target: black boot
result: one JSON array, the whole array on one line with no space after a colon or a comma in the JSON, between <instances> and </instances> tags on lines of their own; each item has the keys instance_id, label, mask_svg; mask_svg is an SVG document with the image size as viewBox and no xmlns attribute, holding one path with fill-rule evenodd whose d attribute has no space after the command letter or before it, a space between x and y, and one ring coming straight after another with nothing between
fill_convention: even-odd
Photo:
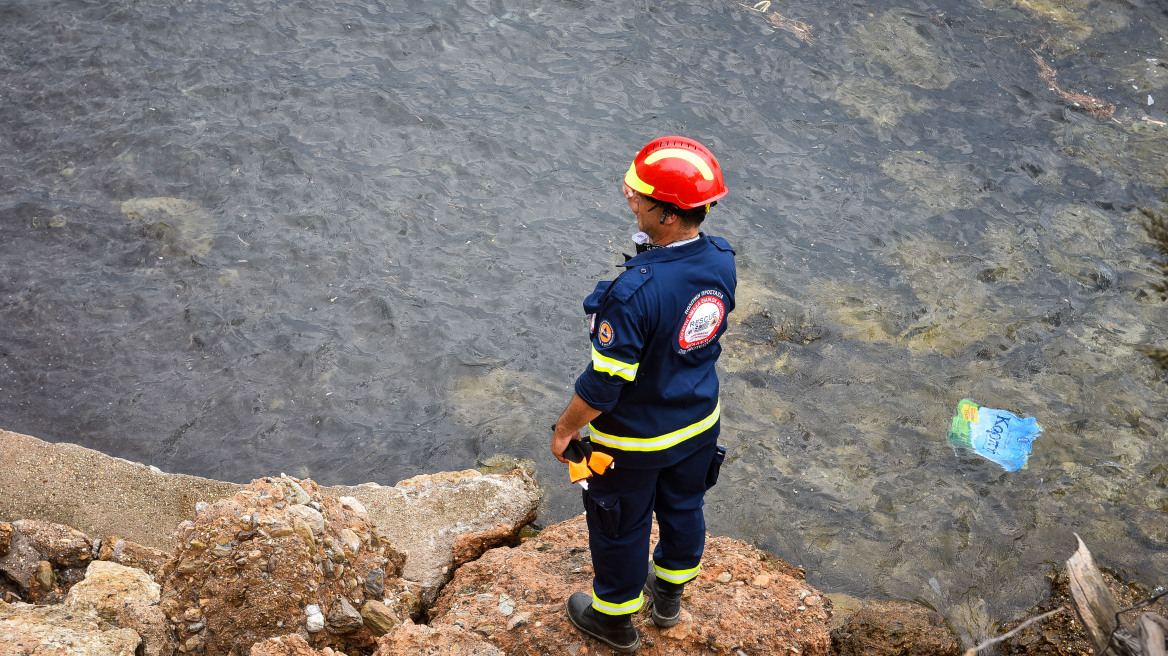
<instances>
[{"instance_id":1,"label":"black boot","mask_svg":"<svg viewBox=\"0 0 1168 656\"><path fill-rule=\"evenodd\" d=\"M680 620L681 599L685 584L672 583L661 579L656 576L652 566L650 567L645 587L651 598L652 611L651 616L654 623L659 627L665 628L675 626Z\"/></svg>"},{"instance_id":2,"label":"black boot","mask_svg":"<svg viewBox=\"0 0 1168 656\"><path fill-rule=\"evenodd\" d=\"M592 597L585 593L578 592L572 594L567 602L567 613L572 624L582 632L607 644L617 651L623 653L633 653L640 645L639 637L631 619L632 615L607 616L592 609Z\"/></svg>"}]
</instances>

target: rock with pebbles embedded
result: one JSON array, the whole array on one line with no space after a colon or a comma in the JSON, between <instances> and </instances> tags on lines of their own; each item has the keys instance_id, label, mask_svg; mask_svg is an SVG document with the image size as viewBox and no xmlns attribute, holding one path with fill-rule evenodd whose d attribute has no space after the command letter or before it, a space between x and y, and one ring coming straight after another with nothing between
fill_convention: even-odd
<instances>
[{"instance_id":1,"label":"rock with pebbles embedded","mask_svg":"<svg viewBox=\"0 0 1168 656\"><path fill-rule=\"evenodd\" d=\"M68 526L37 520L21 520L12 523L14 531L24 537L28 542L40 555L41 559L49 561L54 567L61 568L85 567L92 559L93 546L91 540L82 532Z\"/></svg>"},{"instance_id":2,"label":"rock with pebbles embedded","mask_svg":"<svg viewBox=\"0 0 1168 656\"><path fill-rule=\"evenodd\" d=\"M167 617L157 605L145 605L124 602L115 605L114 625L133 630L141 637L141 644L138 651L138 656L173 656L177 646L173 629Z\"/></svg>"},{"instance_id":3,"label":"rock with pebbles embedded","mask_svg":"<svg viewBox=\"0 0 1168 656\"><path fill-rule=\"evenodd\" d=\"M176 627L181 651L201 651L208 654L245 654L254 643L300 631L313 649L331 648L343 651L369 651L375 640L358 610L367 600L366 583L373 570L381 570L383 577L392 578L399 574L406 557L381 536L366 514L322 493L313 481L282 477L258 479L232 497L204 507L191 522L180 525L175 534L178 542L174 558L162 569L162 608Z\"/></svg>"}]
</instances>

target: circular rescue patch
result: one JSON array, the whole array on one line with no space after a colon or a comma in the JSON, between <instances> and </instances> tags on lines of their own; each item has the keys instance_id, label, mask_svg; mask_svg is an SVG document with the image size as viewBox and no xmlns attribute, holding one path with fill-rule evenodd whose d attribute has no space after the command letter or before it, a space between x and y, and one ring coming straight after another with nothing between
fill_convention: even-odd
<instances>
[{"instance_id":1,"label":"circular rescue patch","mask_svg":"<svg viewBox=\"0 0 1168 656\"><path fill-rule=\"evenodd\" d=\"M701 293L692 300L686 310L686 317L682 324L678 337L678 346L684 352L703 346L711 341L722 324L725 316L725 311L721 293L715 290L708 290Z\"/></svg>"},{"instance_id":2,"label":"circular rescue patch","mask_svg":"<svg viewBox=\"0 0 1168 656\"><path fill-rule=\"evenodd\" d=\"M611 346L615 338L614 331L610 322L606 319L601 321L600 325L597 331L597 336L601 346L606 347Z\"/></svg>"}]
</instances>

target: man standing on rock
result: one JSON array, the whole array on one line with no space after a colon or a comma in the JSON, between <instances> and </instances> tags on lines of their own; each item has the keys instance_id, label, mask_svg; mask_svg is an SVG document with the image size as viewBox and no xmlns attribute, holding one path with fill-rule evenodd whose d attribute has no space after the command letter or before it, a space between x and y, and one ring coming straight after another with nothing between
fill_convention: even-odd
<instances>
[{"instance_id":1,"label":"man standing on rock","mask_svg":"<svg viewBox=\"0 0 1168 656\"><path fill-rule=\"evenodd\" d=\"M582 304L591 318L591 363L575 382L575 394L556 425L550 449L562 463L569 443L586 424L593 449L612 455L614 468L590 479L583 496L594 572L592 595L575 592L567 602L568 616L577 628L622 652L632 652L641 644L631 618L644 604L643 590L650 592L653 621L660 627L674 626L679 620L683 585L698 575L705 537L704 494L716 481L724 450L717 446L720 424L719 384L715 370L728 313L733 309L736 278L733 250L725 240L699 232L708 210L727 193L719 163L705 146L686 137L670 136L653 140L639 152L625 175L623 192L638 224L637 255L623 264L625 270L613 281L601 281ZM656 513L661 536L646 570L653 513Z\"/></svg>"}]
</instances>

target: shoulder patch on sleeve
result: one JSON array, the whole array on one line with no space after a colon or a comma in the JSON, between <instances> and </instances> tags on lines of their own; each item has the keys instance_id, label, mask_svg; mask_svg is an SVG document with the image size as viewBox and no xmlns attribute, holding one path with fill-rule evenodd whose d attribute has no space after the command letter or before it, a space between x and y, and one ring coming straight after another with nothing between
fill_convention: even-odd
<instances>
[{"instance_id":1,"label":"shoulder patch on sleeve","mask_svg":"<svg viewBox=\"0 0 1168 656\"><path fill-rule=\"evenodd\" d=\"M602 348L611 347L615 340L615 335L614 330L610 322L606 319L601 321L597 334L597 338Z\"/></svg>"}]
</instances>

